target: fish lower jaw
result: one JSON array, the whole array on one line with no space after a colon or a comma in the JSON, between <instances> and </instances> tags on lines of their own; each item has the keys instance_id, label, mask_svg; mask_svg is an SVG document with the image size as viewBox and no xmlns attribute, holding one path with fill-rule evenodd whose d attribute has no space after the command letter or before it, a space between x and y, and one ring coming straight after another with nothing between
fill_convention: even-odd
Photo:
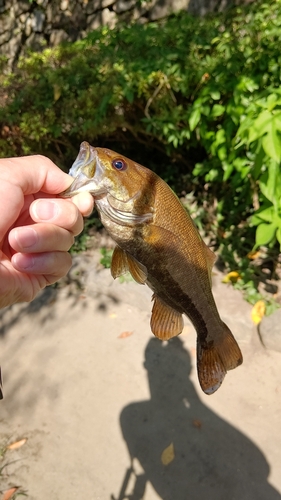
<instances>
[{"instance_id":1,"label":"fish lower jaw","mask_svg":"<svg viewBox=\"0 0 281 500\"><path fill-rule=\"evenodd\" d=\"M64 198L69 198L74 196L82 192L88 192L95 198L100 199L106 195L106 191L99 189L101 188L94 188L92 183L84 183L81 185L75 185L75 180L74 183L67 189L59 195Z\"/></svg>"}]
</instances>

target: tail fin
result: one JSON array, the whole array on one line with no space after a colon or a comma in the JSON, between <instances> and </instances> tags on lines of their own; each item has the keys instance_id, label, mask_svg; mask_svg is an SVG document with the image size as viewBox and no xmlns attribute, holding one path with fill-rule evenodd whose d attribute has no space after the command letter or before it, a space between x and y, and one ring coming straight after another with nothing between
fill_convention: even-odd
<instances>
[{"instance_id":1,"label":"tail fin","mask_svg":"<svg viewBox=\"0 0 281 500\"><path fill-rule=\"evenodd\" d=\"M235 368L241 364L243 360L242 354L238 345L234 337L228 327L223 322L223 332L212 340L204 343L200 342L200 336L198 336L197 347L197 367L199 382L203 391L209 395L214 393L219 388L222 383L227 371Z\"/></svg>"}]
</instances>

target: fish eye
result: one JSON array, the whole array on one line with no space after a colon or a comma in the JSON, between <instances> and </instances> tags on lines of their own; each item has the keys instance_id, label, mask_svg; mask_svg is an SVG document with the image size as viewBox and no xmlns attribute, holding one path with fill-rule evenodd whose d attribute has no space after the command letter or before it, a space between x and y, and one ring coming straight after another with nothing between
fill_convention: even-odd
<instances>
[{"instance_id":1,"label":"fish eye","mask_svg":"<svg viewBox=\"0 0 281 500\"><path fill-rule=\"evenodd\" d=\"M121 158L116 158L112 161L112 165L116 170L121 171L126 169L127 167L126 161Z\"/></svg>"}]
</instances>

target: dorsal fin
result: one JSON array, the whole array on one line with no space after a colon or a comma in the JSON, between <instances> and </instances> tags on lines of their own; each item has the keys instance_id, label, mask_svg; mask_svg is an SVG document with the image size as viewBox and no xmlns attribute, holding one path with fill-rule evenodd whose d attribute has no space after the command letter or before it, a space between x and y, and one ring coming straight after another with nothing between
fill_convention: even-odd
<instances>
[{"instance_id":1,"label":"dorsal fin","mask_svg":"<svg viewBox=\"0 0 281 500\"><path fill-rule=\"evenodd\" d=\"M183 321L182 314L177 311L171 307L161 300L158 296L154 294L153 296L154 304L153 304L151 320L150 324L153 334L157 337L162 340L167 340L173 337L178 335L182 332L184 324Z\"/></svg>"}]
</instances>

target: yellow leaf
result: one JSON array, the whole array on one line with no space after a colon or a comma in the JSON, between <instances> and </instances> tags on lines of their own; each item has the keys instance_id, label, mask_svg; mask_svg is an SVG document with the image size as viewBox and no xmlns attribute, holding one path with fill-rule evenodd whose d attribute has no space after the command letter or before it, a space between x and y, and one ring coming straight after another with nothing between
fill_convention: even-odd
<instances>
[{"instance_id":1,"label":"yellow leaf","mask_svg":"<svg viewBox=\"0 0 281 500\"><path fill-rule=\"evenodd\" d=\"M247 255L247 259L248 258L252 260L253 260L257 259L261 254L261 251L260 250L256 251L252 251L254 250L250 251Z\"/></svg>"},{"instance_id":2,"label":"yellow leaf","mask_svg":"<svg viewBox=\"0 0 281 500\"><path fill-rule=\"evenodd\" d=\"M231 271L223 278L222 282L225 283L235 283L241 278L240 274L236 271Z\"/></svg>"},{"instance_id":3,"label":"yellow leaf","mask_svg":"<svg viewBox=\"0 0 281 500\"><path fill-rule=\"evenodd\" d=\"M259 300L253 307L251 312L251 316L252 320L255 324L259 324L263 317L266 311L266 306L264 301L263 300Z\"/></svg>"},{"instance_id":4,"label":"yellow leaf","mask_svg":"<svg viewBox=\"0 0 281 500\"><path fill-rule=\"evenodd\" d=\"M26 443L27 439L28 438L24 438L20 440L12 443L6 447L6 449L13 450L20 448L20 447Z\"/></svg>"},{"instance_id":5,"label":"yellow leaf","mask_svg":"<svg viewBox=\"0 0 281 500\"><path fill-rule=\"evenodd\" d=\"M175 457L174 448L174 446L172 442L168 447L164 449L161 455L161 461L163 465L167 465L173 461Z\"/></svg>"}]
</instances>

